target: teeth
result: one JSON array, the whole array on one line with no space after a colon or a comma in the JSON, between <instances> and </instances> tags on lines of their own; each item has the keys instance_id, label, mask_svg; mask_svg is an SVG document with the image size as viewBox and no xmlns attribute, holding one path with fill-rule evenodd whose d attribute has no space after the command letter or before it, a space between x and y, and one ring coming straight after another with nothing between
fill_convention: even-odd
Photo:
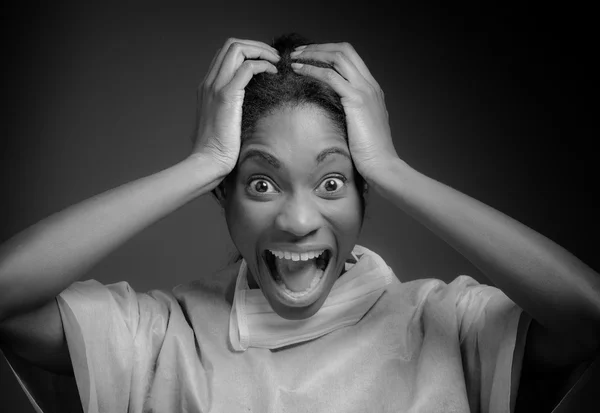
<instances>
[{"instance_id":1,"label":"teeth","mask_svg":"<svg viewBox=\"0 0 600 413\"><path fill-rule=\"evenodd\" d=\"M306 261L315 258L319 257L325 250L312 251L305 253L286 252L273 250L269 250L274 256L280 259L284 259L296 261Z\"/></svg>"}]
</instances>

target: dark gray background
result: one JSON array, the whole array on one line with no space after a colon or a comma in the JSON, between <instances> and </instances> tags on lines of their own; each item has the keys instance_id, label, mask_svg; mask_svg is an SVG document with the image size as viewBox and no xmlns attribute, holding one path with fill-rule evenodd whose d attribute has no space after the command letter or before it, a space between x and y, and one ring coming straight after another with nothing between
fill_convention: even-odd
<instances>
[{"instance_id":1,"label":"dark gray background","mask_svg":"<svg viewBox=\"0 0 600 413\"><path fill-rule=\"evenodd\" d=\"M189 154L195 107L195 91L217 49L228 37L249 38L268 42L277 35L295 30L317 42L346 41L352 43L384 90L397 152L413 167L506 213L551 238L598 270L600 263L592 235L598 232L596 158L590 140L597 135L590 104L592 73L591 11L505 4L500 9L465 6L423 11L389 5L315 2L279 3L228 1L209 6L145 7L62 5L5 10L1 160L0 242L48 215L95 194L171 166ZM171 287L207 275L226 264L234 252L223 217L211 196L199 198L135 237L86 276L107 283L126 280L138 291ZM466 273L485 283L490 283L468 261L404 214L372 192L360 243L381 254L402 281L431 277L449 280ZM33 412L4 361L0 360L0 411Z\"/></svg>"}]
</instances>

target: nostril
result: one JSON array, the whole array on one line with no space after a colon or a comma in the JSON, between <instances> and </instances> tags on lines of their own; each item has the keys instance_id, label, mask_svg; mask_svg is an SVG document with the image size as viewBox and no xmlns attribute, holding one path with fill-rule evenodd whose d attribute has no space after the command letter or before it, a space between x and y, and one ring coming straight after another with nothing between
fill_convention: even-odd
<instances>
[{"instance_id":1,"label":"nostril","mask_svg":"<svg viewBox=\"0 0 600 413\"><path fill-rule=\"evenodd\" d=\"M278 215L276 219L276 224L279 229L293 235L295 238L303 238L308 237L317 232L322 223L322 217L318 212L311 208L300 207L297 205L286 205Z\"/></svg>"}]
</instances>

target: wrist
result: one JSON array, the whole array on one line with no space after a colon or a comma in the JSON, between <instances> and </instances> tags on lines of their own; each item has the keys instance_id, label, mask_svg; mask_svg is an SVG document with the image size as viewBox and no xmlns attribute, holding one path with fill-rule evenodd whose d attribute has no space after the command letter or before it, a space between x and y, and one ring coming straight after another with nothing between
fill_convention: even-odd
<instances>
[{"instance_id":1,"label":"wrist","mask_svg":"<svg viewBox=\"0 0 600 413\"><path fill-rule=\"evenodd\" d=\"M369 177L365 177L369 186L375 190L379 195L389 200L393 197L396 197L401 189L402 188L406 187L407 183L415 173L416 171L404 161L397 157L379 163L378 167L371 173Z\"/></svg>"},{"instance_id":2,"label":"wrist","mask_svg":"<svg viewBox=\"0 0 600 413\"><path fill-rule=\"evenodd\" d=\"M189 170L190 175L193 179L198 189L200 195L212 191L231 171L231 170L209 156L202 154L194 153L181 162L182 166Z\"/></svg>"}]
</instances>

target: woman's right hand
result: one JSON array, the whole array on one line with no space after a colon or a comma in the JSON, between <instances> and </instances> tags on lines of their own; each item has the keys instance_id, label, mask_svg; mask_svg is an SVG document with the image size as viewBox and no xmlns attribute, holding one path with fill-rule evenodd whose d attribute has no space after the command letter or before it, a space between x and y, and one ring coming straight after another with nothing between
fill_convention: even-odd
<instances>
[{"instance_id":1,"label":"woman's right hand","mask_svg":"<svg viewBox=\"0 0 600 413\"><path fill-rule=\"evenodd\" d=\"M241 143L241 131L242 107L246 85L255 74L263 72L277 73L275 65L279 60L278 51L267 44L258 41L231 39L227 40L222 48L218 50L203 81L199 87L197 95L198 99L196 123L194 134L194 147L192 155L206 157L215 161L224 177L236 166Z\"/></svg>"},{"instance_id":2,"label":"woman's right hand","mask_svg":"<svg viewBox=\"0 0 600 413\"><path fill-rule=\"evenodd\" d=\"M279 59L275 50L260 42L229 39L214 58L208 73L198 91L198 116L194 138L193 156L199 156L203 162L179 162L171 167L97 195L52 215L14 236L0 246L0 341L23 359L49 370L69 374L71 368L56 296L84 275L101 260L137 233L171 213L198 196L209 191L216 180L221 179L235 167L240 149L241 120L244 88L255 73L277 71L274 65Z\"/></svg>"}]
</instances>

